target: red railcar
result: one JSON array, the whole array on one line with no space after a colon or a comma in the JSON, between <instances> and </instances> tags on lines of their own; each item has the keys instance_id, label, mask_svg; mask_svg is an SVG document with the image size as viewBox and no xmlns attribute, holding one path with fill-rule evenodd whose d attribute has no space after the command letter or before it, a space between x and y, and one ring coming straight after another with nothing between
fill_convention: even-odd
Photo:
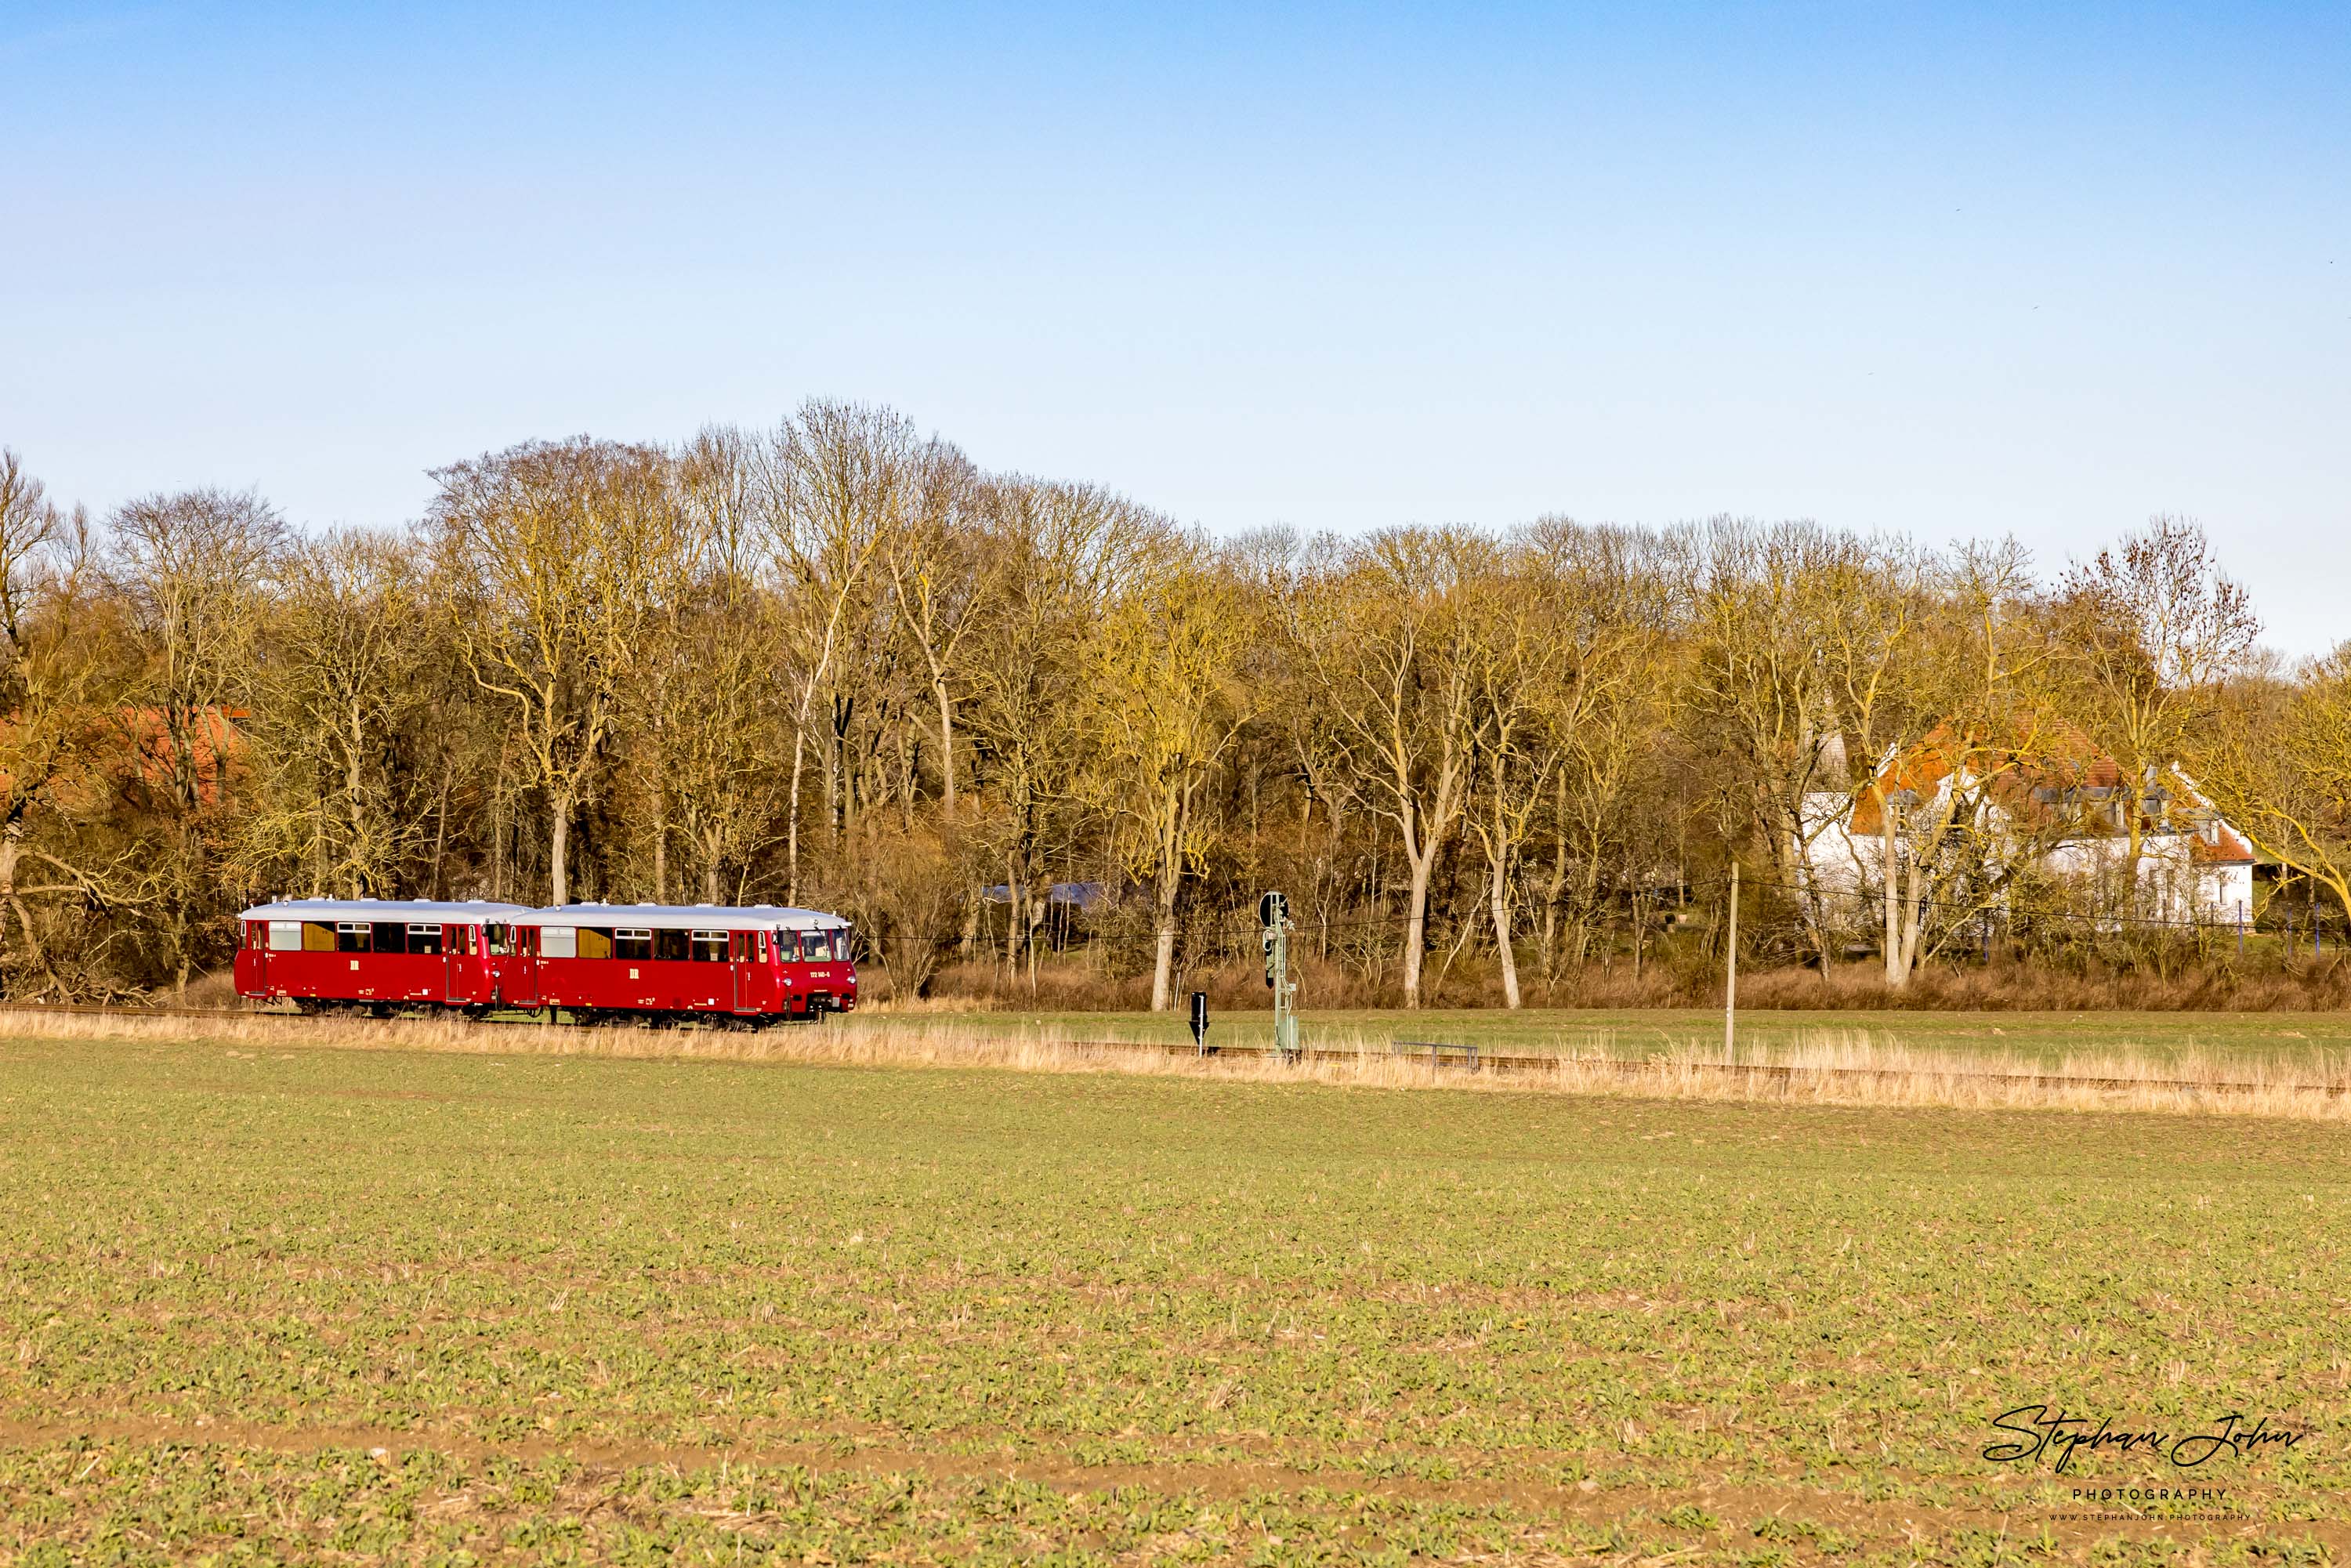
<instances>
[{"instance_id":1,"label":"red railcar","mask_svg":"<svg viewBox=\"0 0 2351 1568\"><path fill-rule=\"evenodd\" d=\"M758 1023L811 1019L856 1006L857 981L848 924L833 915L799 908L577 904L538 909L505 904L302 900L247 909L235 972L239 995L256 1001L290 1000L305 1011L355 1007L381 1013L423 1004L483 1013L500 1009L559 1012L583 1021L627 1015L665 1019L701 1016Z\"/></svg>"},{"instance_id":2,"label":"red railcar","mask_svg":"<svg viewBox=\"0 0 2351 1568\"><path fill-rule=\"evenodd\" d=\"M487 902L297 900L257 906L242 912L243 937L234 968L238 995L257 1001L289 999L306 1011L326 1007L358 1007L380 1012L421 1004L479 1010L498 1004L502 943L496 940L515 920L531 914L526 906Z\"/></svg>"},{"instance_id":3,"label":"red railcar","mask_svg":"<svg viewBox=\"0 0 2351 1568\"><path fill-rule=\"evenodd\" d=\"M822 911L775 906L580 904L549 907L517 916L508 943L531 959L538 1004L589 1019L610 1015L714 1016L757 1021L814 1018L855 1007L858 988L848 923Z\"/></svg>"}]
</instances>

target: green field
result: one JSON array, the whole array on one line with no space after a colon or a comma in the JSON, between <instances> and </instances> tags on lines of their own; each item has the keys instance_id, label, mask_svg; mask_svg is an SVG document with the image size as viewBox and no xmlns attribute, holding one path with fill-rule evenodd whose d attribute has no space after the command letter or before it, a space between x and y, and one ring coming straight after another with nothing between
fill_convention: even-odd
<instances>
[{"instance_id":1,"label":"green field","mask_svg":"<svg viewBox=\"0 0 2351 1568\"><path fill-rule=\"evenodd\" d=\"M2343 1065L2351 1058L2351 1013L1811 1011L1743 1010L1737 1020L1740 1050L1770 1052L1823 1036L1863 1036L1886 1043L2055 1066L2070 1056L2107 1056L2119 1051L2159 1061L2188 1052ZM1721 1046L1724 1019L1719 1009L1577 1010L1530 1009L1516 1013L1492 1009L1319 1011L1301 1013L1301 1038L1306 1044L1429 1040L1478 1045L1495 1051L1587 1053L1636 1057ZM1189 1025L1183 1015L1122 1012L1032 1012L1007 1011L910 1015L1011 1036L1045 1029L1066 1038L1190 1043ZM1210 1042L1263 1048L1271 1039L1270 1011L1227 1011L1211 1019ZM855 1030L905 1016L876 1011L834 1020L828 1027Z\"/></svg>"},{"instance_id":2,"label":"green field","mask_svg":"<svg viewBox=\"0 0 2351 1568\"><path fill-rule=\"evenodd\" d=\"M1206 1079L16 1040L0 1049L0 1561L102 1562L1697 1562L2318 1561L2350 1540L2351 1131L2328 1123L1656 1102L1488 1090L1379 1090ZM2068 1475L1983 1458L1996 1413L2040 1402L2187 1432L2234 1409L2309 1435L2187 1472L2144 1454L2081 1455ZM2075 1520L2081 1485L2225 1488L2220 1500L2140 1500L2126 1519Z\"/></svg>"}]
</instances>

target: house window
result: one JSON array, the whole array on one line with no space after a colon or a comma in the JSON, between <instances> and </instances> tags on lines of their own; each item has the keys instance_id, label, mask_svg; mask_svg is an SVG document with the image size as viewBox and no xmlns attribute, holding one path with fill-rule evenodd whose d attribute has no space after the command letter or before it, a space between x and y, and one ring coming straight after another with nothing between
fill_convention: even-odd
<instances>
[{"instance_id":1,"label":"house window","mask_svg":"<svg viewBox=\"0 0 2351 1568\"><path fill-rule=\"evenodd\" d=\"M653 956L653 933L647 928L617 928L612 933L612 956L622 959L651 959Z\"/></svg>"},{"instance_id":2,"label":"house window","mask_svg":"<svg viewBox=\"0 0 2351 1568\"><path fill-rule=\"evenodd\" d=\"M697 930L691 933L691 956L693 961L706 962L726 962L728 957L728 934L722 930Z\"/></svg>"}]
</instances>

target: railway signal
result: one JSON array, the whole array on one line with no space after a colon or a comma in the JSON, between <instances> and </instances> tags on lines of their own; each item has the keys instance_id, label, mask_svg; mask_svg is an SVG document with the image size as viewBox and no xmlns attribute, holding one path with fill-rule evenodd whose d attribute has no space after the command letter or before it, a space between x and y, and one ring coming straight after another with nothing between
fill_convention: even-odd
<instances>
[{"instance_id":1,"label":"railway signal","mask_svg":"<svg viewBox=\"0 0 2351 1568\"><path fill-rule=\"evenodd\" d=\"M1289 942L1293 926L1290 918L1286 896L1279 891L1269 891L1260 897L1259 913L1267 983L1273 994L1275 1019L1274 1044L1277 1054L1287 1062L1300 1058L1297 1022L1294 1012L1297 986L1290 972Z\"/></svg>"}]
</instances>

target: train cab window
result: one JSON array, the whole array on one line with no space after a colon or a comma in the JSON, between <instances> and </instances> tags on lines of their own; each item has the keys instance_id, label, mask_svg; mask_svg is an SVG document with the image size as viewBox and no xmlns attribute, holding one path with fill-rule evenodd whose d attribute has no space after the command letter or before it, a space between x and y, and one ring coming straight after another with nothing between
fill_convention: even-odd
<instances>
[{"instance_id":1,"label":"train cab window","mask_svg":"<svg viewBox=\"0 0 2351 1568\"><path fill-rule=\"evenodd\" d=\"M688 932L683 930L661 929L653 932L653 956L661 961L687 961L689 957Z\"/></svg>"},{"instance_id":2,"label":"train cab window","mask_svg":"<svg viewBox=\"0 0 2351 1568\"><path fill-rule=\"evenodd\" d=\"M406 951L411 954L427 956L441 956L444 950L444 928L439 924L409 924L406 928Z\"/></svg>"},{"instance_id":3,"label":"train cab window","mask_svg":"<svg viewBox=\"0 0 2351 1568\"><path fill-rule=\"evenodd\" d=\"M693 961L705 962L726 962L728 957L728 934L723 930L697 930L691 933L691 956Z\"/></svg>"},{"instance_id":4,"label":"train cab window","mask_svg":"<svg viewBox=\"0 0 2351 1568\"><path fill-rule=\"evenodd\" d=\"M811 962L831 961L845 956L845 942L840 940L845 934L836 931L807 931L801 934L801 954L803 961Z\"/></svg>"},{"instance_id":5,"label":"train cab window","mask_svg":"<svg viewBox=\"0 0 2351 1568\"><path fill-rule=\"evenodd\" d=\"M490 923L482 929L489 956L507 956L509 952L508 927L503 924Z\"/></svg>"},{"instance_id":6,"label":"train cab window","mask_svg":"<svg viewBox=\"0 0 2351 1568\"><path fill-rule=\"evenodd\" d=\"M346 953L366 953L373 950L372 936L378 928L363 922L340 922L336 925L335 950Z\"/></svg>"}]
</instances>

